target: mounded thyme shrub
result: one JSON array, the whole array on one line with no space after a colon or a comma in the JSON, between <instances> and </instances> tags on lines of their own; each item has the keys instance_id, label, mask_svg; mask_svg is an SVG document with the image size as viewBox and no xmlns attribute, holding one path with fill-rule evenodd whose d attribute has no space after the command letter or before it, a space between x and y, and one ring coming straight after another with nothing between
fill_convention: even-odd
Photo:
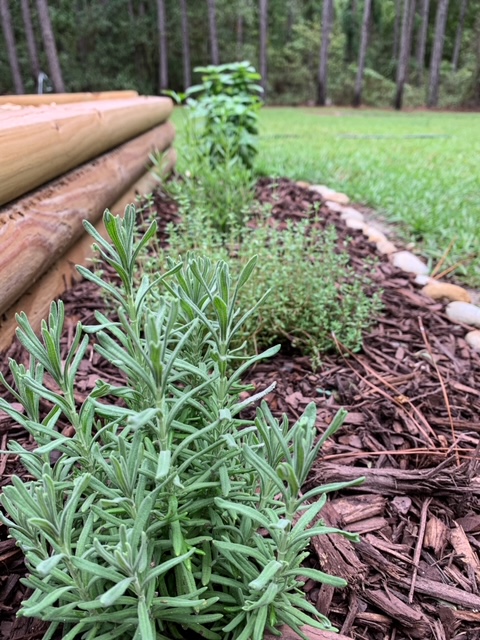
<instances>
[{"instance_id":1,"label":"mounded thyme shrub","mask_svg":"<svg viewBox=\"0 0 480 640\"><path fill-rule=\"evenodd\" d=\"M0 516L24 552L29 575L23 582L34 591L19 613L51 622L45 640L61 630L63 640L80 637L92 640L161 640L200 636L209 640L263 640L265 630L275 632L282 623L299 632L303 623L330 630L330 622L305 600L301 588L304 577L341 588L345 581L302 565L311 537L335 531L322 525L317 518L329 492L351 485L343 484L321 486L302 494L301 488L323 442L343 423L344 411L338 414L328 429L317 441L315 407L312 403L294 425L275 419L264 402L253 420L242 419L241 410L271 390L241 402L242 374L257 361L275 354L276 347L254 357L234 348L237 335L257 312L257 305L242 307L240 298L254 271L255 259L249 260L234 278L225 262L189 255L182 261L170 261L169 270L150 284L147 277L135 285L136 258L155 233L155 223L135 241L135 211L130 206L123 221L107 212L103 218L113 245L109 245L87 222L104 258L117 270L118 286L81 267L81 272L109 294L118 305L118 322L97 312L98 326L78 326L67 356L61 356L60 339L64 324L63 303L54 303L38 338L22 313L17 336L31 355L28 367L11 362L12 386L1 376L2 383L24 408L24 412L0 398L0 407L31 434L38 447L30 451L11 441L8 450L21 459L32 479L12 478L12 485L3 488L0 500L6 515ZM79 407L75 399L76 375L94 333L98 352L126 375L125 385L117 386L99 380L95 388ZM56 425L73 425L76 434L70 438L61 434ZM44 417L39 409L46 404L51 408Z\"/></svg>"},{"instance_id":2,"label":"mounded thyme shrub","mask_svg":"<svg viewBox=\"0 0 480 640\"><path fill-rule=\"evenodd\" d=\"M373 265L367 262L361 274L352 267L346 247L339 245L336 229L332 226L323 229L316 219L287 224L286 228L272 225L267 212L259 215L254 224L241 226L234 223L230 225L228 234L221 236L216 231L206 202L199 206L197 198L194 203L185 192L178 199L183 222L169 228L168 250L157 249L160 260L146 257L143 268L147 273L155 273L166 255L185 255L189 252L208 255L213 259L226 261L234 278L254 256L258 256L260 267L253 271L248 285L239 292L239 303L242 308L250 308L261 295L265 298L257 313L248 318L237 335L237 347L245 340L251 349L257 350L279 342L287 343L312 356L313 365L318 365L324 352L335 348L336 340L351 350L358 351L361 347L363 334L371 325L381 308L380 293L372 281Z\"/></svg>"}]
</instances>

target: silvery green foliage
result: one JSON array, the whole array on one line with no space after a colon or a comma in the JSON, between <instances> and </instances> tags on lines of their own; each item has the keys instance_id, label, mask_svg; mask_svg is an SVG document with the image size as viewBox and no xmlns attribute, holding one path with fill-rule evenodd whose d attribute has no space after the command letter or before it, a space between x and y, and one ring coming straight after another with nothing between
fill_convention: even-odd
<instances>
[{"instance_id":1,"label":"silvery green foliage","mask_svg":"<svg viewBox=\"0 0 480 640\"><path fill-rule=\"evenodd\" d=\"M328 493L348 485L321 486L302 495L301 488L324 440L340 426L345 415L339 412L328 431L316 442L315 407L312 403L294 425L275 419L264 402L253 420L242 419L240 412L249 401L239 401L242 375L255 361L275 354L276 348L251 358L231 347L233 338L256 309L238 310L237 298L256 265L253 258L233 282L226 264L192 256L169 265L169 270L154 283L144 279L137 289L133 284L136 258L155 233L155 223L136 241L134 207L129 207L123 220L107 212L103 218L112 243L108 243L86 222L104 259L115 268L119 278L118 286L81 267L81 273L107 291L118 304L118 322L98 314L98 326L78 325L68 355L61 357L60 340L64 326L64 304L54 303L38 338L22 313L17 336L31 354L28 368L11 362L14 386L2 381L25 409L23 414L1 399L0 407L33 435L38 447L31 452L12 441L8 449L20 457L33 480L13 478L12 485L4 488L0 500L7 515L1 517L25 554L29 575L23 582L34 591L19 613L51 622L45 640L62 628L63 639L111 640L115 638L141 640L192 637L196 633L210 640L261 640L265 632L285 623L298 632L304 622L328 630L332 625L302 597L300 575L341 588L345 581L302 566L310 537L333 531L319 523L318 516ZM89 334L95 334L97 351L126 375L126 385L116 386L100 381L80 407L75 398L76 375L89 346ZM73 425L76 435L66 438L56 429L59 423ZM52 407L45 417L40 414L40 402ZM165 294L150 302L159 287Z\"/></svg>"}]
</instances>

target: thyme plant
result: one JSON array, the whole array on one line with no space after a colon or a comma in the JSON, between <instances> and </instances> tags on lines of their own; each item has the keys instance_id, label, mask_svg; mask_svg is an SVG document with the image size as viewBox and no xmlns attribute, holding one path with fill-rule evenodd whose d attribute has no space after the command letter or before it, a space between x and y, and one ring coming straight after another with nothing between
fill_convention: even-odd
<instances>
[{"instance_id":1,"label":"thyme plant","mask_svg":"<svg viewBox=\"0 0 480 640\"><path fill-rule=\"evenodd\" d=\"M232 276L236 277L254 256L267 268L254 269L247 287L243 287L239 293L239 305L246 308L254 305L258 296L265 296L264 301L256 313L247 319L236 336L236 347L246 340L247 349L258 350L280 342L290 345L311 356L313 366L318 366L325 352L336 348L334 337L351 350L358 351L361 347L364 334L382 308L381 294L373 279L376 263L366 261L362 270L352 268L346 245L338 241L338 234L333 226L322 228L318 219L275 225L269 216L268 209L257 215L252 224L242 226L233 220L223 237L217 233L208 211L207 203L194 203L187 192L178 197L181 222L169 228L168 250L158 246L157 255L142 256L142 270L146 273L155 273L167 254L182 255L190 251L200 255L205 254L228 263Z\"/></svg>"},{"instance_id":2,"label":"thyme plant","mask_svg":"<svg viewBox=\"0 0 480 640\"><path fill-rule=\"evenodd\" d=\"M303 565L311 537L334 531L317 520L328 493L355 483L320 486L302 495L301 489L324 441L341 425L345 414L340 411L326 432L317 440L315 406L311 403L296 424L274 418L264 402L253 421L242 418L242 409L271 390L240 402L243 373L257 361L275 354L276 347L253 357L234 347L235 337L262 302L242 310L237 302L256 265L253 257L233 279L225 262L191 255L170 264L166 272L151 283L146 276L137 287L134 277L138 255L155 234L155 222L135 240L135 209L129 206L123 220L106 212L104 218L111 245L85 222L102 255L118 274L118 285L80 267L82 274L107 292L118 303L117 321L97 313L98 326L78 325L67 355L61 358L60 341L64 326L64 306L54 302L38 338L24 314L19 315L18 337L31 356L27 367L11 361L12 385L1 375L1 382L24 408L24 412L0 398L0 407L31 434L37 445L32 451L10 441L9 452L20 457L31 479L13 478L0 497L5 515L0 516L25 554L29 574L24 582L34 593L23 603L19 614L51 622L44 640L61 630L63 640L163 640L198 636L211 640L262 640L266 630L278 634L278 627L285 623L300 634L303 623L330 630L331 623L304 599L301 589L303 577L341 588L345 581ZM76 378L93 334L97 352L126 375L123 386L100 380L81 405L75 400ZM76 432L70 439L58 431L67 422ZM39 408L48 405L46 416Z\"/></svg>"}]
</instances>

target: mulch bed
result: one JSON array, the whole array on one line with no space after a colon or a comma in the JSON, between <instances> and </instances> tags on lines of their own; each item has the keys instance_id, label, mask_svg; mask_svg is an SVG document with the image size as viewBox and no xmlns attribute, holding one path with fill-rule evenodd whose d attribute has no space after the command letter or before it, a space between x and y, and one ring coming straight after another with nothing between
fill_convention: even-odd
<instances>
[{"instance_id":1,"label":"mulch bed","mask_svg":"<svg viewBox=\"0 0 480 640\"><path fill-rule=\"evenodd\" d=\"M324 522L361 534L361 543L355 546L338 536L324 536L313 541L312 558L318 567L347 579L350 585L343 592L308 581L305 588L309 599L348 636L375 640L409 638L480 639L479 549L480 545L480 482L477 459L480 425L480 390L476 385L480 372L480 356L470 349L463 338L466 329L450 324L443 311L443 305L424 298L409 276L393 267L384 256L379 258L375 279L383 291L384 311L364 340L363 350L359 354L325 356L321 367L314 372L307 357L291 352L257 365L248 378L258 391L277 381L276 389L266 398L275 413L286 413L294 421L312 399L318 406L318 427L321 432L341 406L350 411L342 429L325 446L308 481L309 487L365 476L364 485L334 496L321 513ZM25 572L21 553L0 524L0 639L22 640L42 638L43 624L14 617L25 591L19 580ZM258 185L258 200L272 204L272 216L281 220L307 218L321 197L286 180L261 180ZM105 306L101 296L91 283L82 282L64 296L70 329L65 337L65 346L77 320L91 324L94 310ZM319 210L325 221L336 226L341 240L350 237L348 248L353 266L361 270L367 258L376 256L376 250L359 232L347 230L338 215L322 205ZM78 391L79 399L88 393L99 377L110 381L120 375L92 351L81 371ZM0 445L3 450L10 438L25 443L29 438L4 415L0 415ZM164 229L166 222L175 219L176 207L163 193L157 193L154 202ZM23 474L19 461L7 456L0 457L0 487L8 483L13 473ZM1 371L7 371L7 356L22 361L26 356L16 343L0 360Z\"/></svg>"}]
</instances>

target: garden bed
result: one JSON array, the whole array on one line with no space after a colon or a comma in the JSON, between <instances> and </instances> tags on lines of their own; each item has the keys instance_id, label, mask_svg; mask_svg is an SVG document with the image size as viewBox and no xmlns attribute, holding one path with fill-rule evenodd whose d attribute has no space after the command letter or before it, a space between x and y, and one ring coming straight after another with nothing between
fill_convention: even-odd
<instances>
[{"instance_id":1,"label":"garden bed","mask_svg":"<svg viewBox=\"0 0 480 640\"><path fill-rule=\"evenodd\" d=\"M363 350L347 358L340 354L325 355L318 370L312 370L309 358L288 347L272 360L258 364L248 376L258 392L276 381L277 387L267 398L273 411L295 420L312 399L318 407L318 429L323 431L341 406L349 411L344 427L325 445L308 482L309 486L366 476L365 485L333 498L320 514L326 523L360 534L361 544L354 545L335 535L313 540L312 557L316 567L348 579L349 587L340 591L308 581L304 587L310 600L341 629L342 633L353 638L434 638L474 637L480 623L480 598L476 584L480 573L477 552L480 545L480 490L476 462L480 424L480 392L474 383L480 372L480 356L464 342L464 328L452 325L443 312L443 305L421 295L412 278L390 264L386 257L380 257L374 276L375 283L383 289L384 310L364 340ZM3 569L0 579L0 640L42 638L43 626L36 621L14 618L25 591L19 580L25 572L21 552L0 525L0 559ZM272 216L281 221L308 219L314 207L322 204L321 196L287 181L262 180L257 187L258 200L272 204ZM71 341L76 322L92 323L94 311L104 307L103 297L93 284L82 281L64 296L68 318L64 347ZM336 227L340 242L349 237L348 249L352 265L360 270L367 259L376 257L376 248L359 233L346 227L338 214L321 205L321 218ZM77 400L81 401L94 386L97 378L118 383L118 372L92 351L82 367ZM157 192L154 205L164 240L166 223L176 220L176 206L166 195ZM3 450L11 438L28 445L27 435L6 416L0 414L0 446ZM17 459L0 457L0 486L10 483L11 474L25 474ZM6 372L8 356L22 362L26 355L16 342L0 360L0 369Z\"/></svg>"}]
</instances>

